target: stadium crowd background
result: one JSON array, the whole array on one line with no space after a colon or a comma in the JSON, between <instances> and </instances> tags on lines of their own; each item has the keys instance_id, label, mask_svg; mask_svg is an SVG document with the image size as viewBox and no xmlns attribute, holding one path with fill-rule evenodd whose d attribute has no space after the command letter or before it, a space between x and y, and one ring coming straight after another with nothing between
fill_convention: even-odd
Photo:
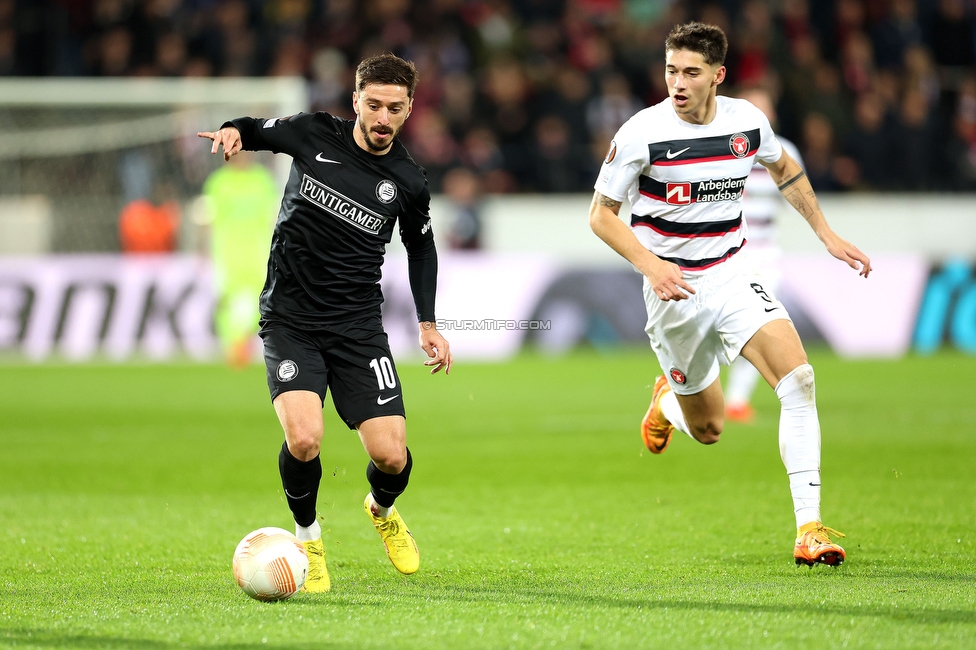
<instances>
[{"instance_id":1,"label":"stadium crowd background","mask_svg":"<svg viewBox=\"0 0 976 650\"><path fill-rule=\"evenodd\" d=\"M976 5L975 0L759 0L704 2L649 0L0 0L0 76L186 77L299 75L308 78L311 108L350 117L354 66L363 56L388 50L416 62L422 76L404 138L415 159L427 169L433 192L475 178L482 192L589 192L613 132L634 112L667 97L663 71L663 39L674 24L696 18L722 26L730 36L729 77L721 90L728 95L748 86L765 86L778 98L779 132L799 145L814 187L821 191L955 191L976 189Z\"/></svg>"}]
</instances>

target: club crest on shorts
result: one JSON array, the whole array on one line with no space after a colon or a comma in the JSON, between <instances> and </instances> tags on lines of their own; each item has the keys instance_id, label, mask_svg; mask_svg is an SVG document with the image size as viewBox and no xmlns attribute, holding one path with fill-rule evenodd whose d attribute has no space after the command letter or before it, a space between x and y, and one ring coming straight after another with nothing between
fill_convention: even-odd
<instances>
[{"instance_id":1,"label":"club crest on shorts","mask_svg":"<svg viewBox=\"0 0 976 650\"><path fill-rule=\"evenodd\" d=\"M748 153L750 151L751 145L749 138L742 132L731 135L729 143L730 149L733 155L737 158L744 158Z\"/></svg>"},{"instance_id":2,"label":"club crest on shorts","mask_svg":"<svg viewBox=\"0 0 976 650\"><path fill-rule=\"evenodd\" d=\"M283 360L277 365L276 375L279 381L284 382L289 382L299 375L299 369L296 363L291 360Z\"/></svg>"},{"instance_id":3,"label":"club crest on shorts","mask_svg":"<svg viewBox=\"0 0 976 650\"><path fill-rule=\"evenodd\" d=\"M671 377L677 384L682 385L686 383L686 377L684 373L677 369L672 367L669 372Z\"/></svg>"},{"instance_id":4,"label":"club crest on shorts","mask_svg":"<svg viewBox=\"0 0 976 650\"><path fill-rule=\"evenodd\" d=\"M391 202L396 198L397 192L397 187L392 181L384 179L376 186L375 193L377 197L382 203L387 204Z\"/></svg>"},{"instance_id":5,"label":"club crest on shorts","mask_svg":"<svg viewBox=\"0 0 976 650\"><path fill-rule=\"evenodd\" d=\"M614 159L617 151L617 147L615 141L611 141L611 145L606 157L605 162L607 164L611 163Z\"/></svg>"}]
</instances>

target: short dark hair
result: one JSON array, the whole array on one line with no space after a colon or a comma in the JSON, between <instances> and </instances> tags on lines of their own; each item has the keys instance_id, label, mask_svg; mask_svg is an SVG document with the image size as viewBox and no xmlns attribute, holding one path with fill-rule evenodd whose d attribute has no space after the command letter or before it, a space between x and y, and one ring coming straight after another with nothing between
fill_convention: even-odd
<instances>
[{"instance_id":1,"label":"short dark hair","mask_svg":"<svg viewBox=\"0 0 976 650\"><path fill-rule=\"evenodd\" d=\"M402 59L391 53L386 53L365 58L358 66L356 70L356 91L362 92L368 84L373 83L406 86L408 97L412 98L419 79L419 75L413 62Z\"/></svg>"},{"instance_id":2,"label":"short dark hair","mask_svg":"<svg viewBox=\"0 0 976 650\"><path fill-rule=\"evenodd\" d=\"M686 50L700 54L708 65L723 65L726 57L728 46L727 37L721 28L717 26L698 22L692 22L675 26L668 36L665 42L665 51Z\"/></svg>"}]
</instances>

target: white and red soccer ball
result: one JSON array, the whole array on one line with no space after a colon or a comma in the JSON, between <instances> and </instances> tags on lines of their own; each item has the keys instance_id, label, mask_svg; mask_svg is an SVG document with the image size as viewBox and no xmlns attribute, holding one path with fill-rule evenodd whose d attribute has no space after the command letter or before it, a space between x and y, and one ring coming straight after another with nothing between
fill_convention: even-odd
<instances>
[{"instance_id":1,"label":"white and red soccer ball","mask_svg":"<svg viewBox=\"0 0 976 650\"><path fill-rule=\"evenodd\" d=\"M302 588L306 579L309 565L306 551L302 543L292 534L284 529L273 527L265 527L251 532L241 540L235 551L233 559L233 572L237 582L244 592L253 598L263 601L275 601L289 598Z\"/></svg>"}]
</instances>

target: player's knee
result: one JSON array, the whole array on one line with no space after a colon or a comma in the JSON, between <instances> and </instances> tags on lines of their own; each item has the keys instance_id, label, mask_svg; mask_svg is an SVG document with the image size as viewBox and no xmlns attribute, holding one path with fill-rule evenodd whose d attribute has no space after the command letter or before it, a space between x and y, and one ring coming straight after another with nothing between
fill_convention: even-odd
<instances>
[{"instance_id":1,"label":"player's knee","mask_svg":"<svg viewBox=\"0 0 976 650\"><path fill-rule=\"evenodd\" d=\"M692 429L691 434L696 440L703 444L710 445L718 442L724 426L724 420L720 417L706 420L693 424L689 423L690 428Z\"/></svg>"},{"instance_id":2,"label":"player's knee","mask_svg":"<svg viewBox=\"0 0 976 650\"><path fill-rule=\"evenodd\" d=\"M399 474L404 468L407 462L407 455L406 448L400 448L393 447L376 451L371 455L371 459L376 467L381 471L388 474Z\"/></svg>"},{"instance_id":3,"label":"player's knee","mask_svg":"<svg viewBox=\"0 0 976 650\"><path fill-rule=\"evenodd\" d=\"M793 373L796 381L800 387L808 391L813 389L815 385L815 373L813 367L804 360L804 363L799 365Z\"/></svg>"},{"instance_id":4,"label":"player's knee","mask_svg":"<svg viewBox=\"0 0 976 650\"><path fill-rule=\"evenodd\" d=\"M813 368L808 364L801 364L789 373L777 384L775 391L784 408L808 407L815 406L815 374Z\"/></svg>"},{"instance_id":5,"label":"player's knee","mask_svg":"<svg viewBox=\"0 0 976 650\"><path fill-rule=\"evenodd\" d=\"M303 462L311 460L319 454L321 442L321 433L316 434L313 430L293 432L288 436L288 449L292 456Z\"/></svg>"}]
</instances>

